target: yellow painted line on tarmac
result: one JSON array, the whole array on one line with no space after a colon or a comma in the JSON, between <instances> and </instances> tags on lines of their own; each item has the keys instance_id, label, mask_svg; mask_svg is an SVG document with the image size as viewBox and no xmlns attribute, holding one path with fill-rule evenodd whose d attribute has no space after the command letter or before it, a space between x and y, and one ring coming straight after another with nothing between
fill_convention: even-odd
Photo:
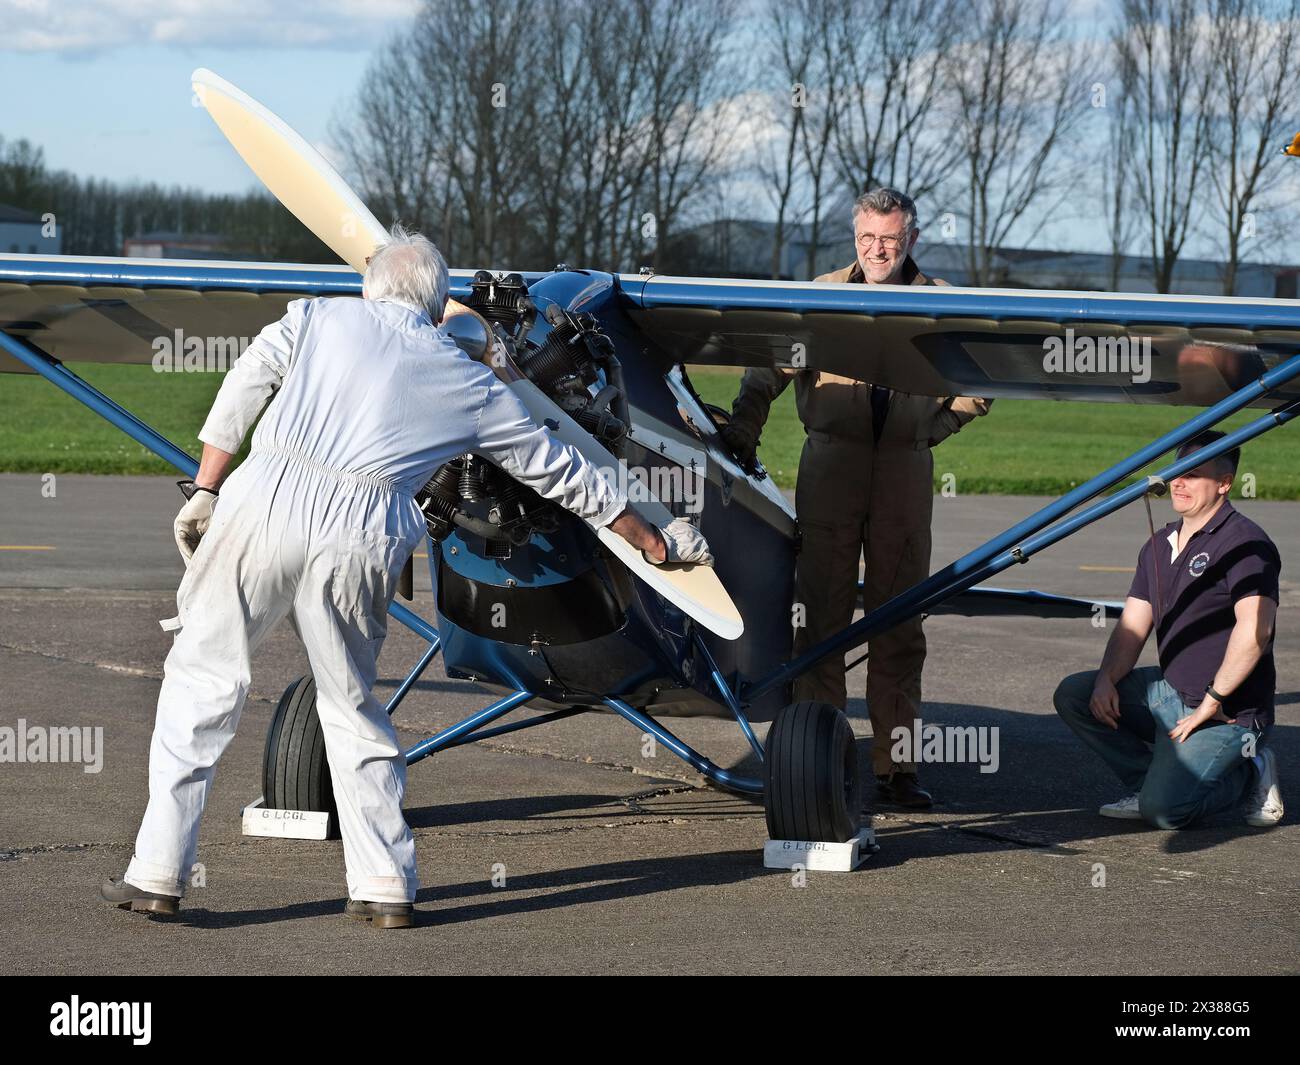
<instances>
[{"instance_id":1,"label":"yellow painted line on tarmac","mask_svg":"<svg viewBox=\"0 0 1300 1065\"><path fill-rule=\"evenodd\" d=\"M57 549L51 545L0 545L0 550L31 551L51 551Z\"/></svg>"},{"instance_id":2,"label":"yellow painted line on tarmac","mask_svg":"<svg viewBox=\"0 0 1300 1065\"><path fill-rule=\"evenodd\" d=\"M1135 572L1135 567L1131 566L1103 566L1081 565L1077 568L1082 571L1091 572L1116 573L1131 573Z\"/></svg>"}]
</instances>

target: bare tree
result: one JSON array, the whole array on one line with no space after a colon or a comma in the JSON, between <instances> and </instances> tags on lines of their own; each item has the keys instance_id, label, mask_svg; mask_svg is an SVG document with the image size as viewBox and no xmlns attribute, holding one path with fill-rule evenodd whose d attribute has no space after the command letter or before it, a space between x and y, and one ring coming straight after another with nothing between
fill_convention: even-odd
<instances>
[{"instance_id":1,"label":"bare tree","mask_svg":"<svg viewBox=\"0 0 1300 1065\"><path fill-rule=\"evenodd\" d=\"M730 133L717 106L728 81L729 64L727 51L733 8L731 0L700 4L668 0L635 0L637 32L648 59L649 103L644 119L647 128L648 186L644 194L653 218L651 235L642 224L641 234L655 237L654 269L664 267L664 254L685 203L714 176L730 145Z\"/></svg>"},{"instance_id":2,"label":"bare tree","mask_svg":"<svg viewBox=\"0 0 1300 1065\"><path fill-rule=\"evenodd\" d=\"M942 59L948 52L967 13L955 0L821 0L828 53L827 63L837 74L836 112L832 130L836 169L842 185L856 193L880 184L898 187L919 200L934 191L952 164L956 147L944 127L946 104Z\"/></svg>"},{"instance_id":3,"label":"bare tree","mask_svg":"<svg viewBox=\"0 0 1300 1065\"><path fill-rule=\"evenodd\" d=\"M665 0L483 0L467 6L447 0L424 0L411 31L387 44L369 69L352 114L335 123L334 134L369 200L390 215L403 217L437 234L448 257L483 265L548 268L563 258L617 270L633 265L650 244L660 256L675 225L721 169L729 131L717 119L717 104L727 81L728 5L676 5Z\"/></svg>"},{"instance_id":4,"label":"bare tree","mask_svg":"<svg viewBox=\"0 0 1300 1065\"><path fill-rule=\"evenodd\" d=\"M765 36L771 44L765 67L775 83L765 95L769 109L766 116L774 135L763 138L756 169L776 213L772 243L770 276L774 279L782 278L782 256L788 238L787 227L798 209L795 204L801 173L799 148L803 134L815 43L805 13L809 3L804 1L789 3L784 0L769 0L765 14Z\"/></svg>"},{"instance_id":5,"label":"bare tree","mask_svg":"<svg viewBox=\"0 0 1300 1065\"><path fill-rule=\"evenodd\" d=\"M1208 91L1209 133L1206 142L1210 183L1214 191L1226 251L1222 292L1233 295L1243 246L1257 234L1254 211L1281 178L1280 167L1265 168L1270 156L1275 156L1287 130L1284 126L1300 90L1300 64L1294 54L1297 43L1297 0L1209 0L1210 50L1215 72Z\"/></svg>"},{"instance_id":6,"label":"bare tree","mask_svg":"<svg viewBox=\"0 0 1300 1065\"><path fill-rule=\"evenodd\" d=\"M1105 101L1107 158L1113 164L1101 166L1101 200L1108 224L1109 262L1109 290L1119 290L1123 260L1130 247L1136 231L1136 221L1130 202L1133 192L1128 167L1123 163L1134 156L1134 126L1130 99L1125 93L1117 93L1117 99Z\"/></svg>"},{"instance_id":7,"label":"bare tree","mask_svg":"<svg viewBox=\"0 0 1300 1065\"><path fill-rule=\"evenodd\" d=\"M995 282L993 255L1013 231L1021 230L1028 243L1051 216L1073 176L1056 166L1062 147L1070 147L1070 137L1087 110L1080 74L1082 48L1068 36L1060 6L1051 0L978 0L964 10L964 37L951 47L944 61L944 78L955 99L952 133L960 152L951 187L969 229L969 272L976 285Z\"/></svg>"},{"instance_id":8,"label":"bare tree","mask_svg":"<svg viewBox=\"0 0 1300 1065\"><path fill-rule=\"evenodd\" d=\"M1121 23L1115 42L1123 90L1130 100L1133 129L1134 194L1142 214L1153 267L1153 282L1157 292L1170 292L1174 270L1194 221L1200 200L1199 185L1208 147L1210 127L1207 103L1210 80L1214 73L1206 52L1205 27L1198 19L1198 0L1124 0Z\"/></svg>"},{"instance_id":9,"label":"bare tree","mask_svg":"<svg viewBox=\"0 0 1300 1065\"><path fill-rule=\"evenodd\" d=\"M610 7L609 35L601 37L602 47L589 49L589 62L593 63L596 85L589 122L582 132L590 183L584 190L592 205L591 261L616 269L638 266L644 244L639 232L643 224L639 217L645 210L641 191L646 185L651 159L646 145L644 116L650 105L649 59L640 39L640 30L632 20L638 16L637 0L616 0Z\"/></svg>"},{"instance_id":10,"label":"bare tree","mask_svg":"<svg viewBox=\"0 0 1300 1065\"><path fill-rule=\"evenodd\" d=\"M840 102L844 97L845 80L843 75L840 46L843 40L836 35L836 9L823 0L805 0L805 22L808 32L816 43L812 56L811 73L815 81L805 105L807 116L801 126L799 142L807 184L809 228L805 271L809 277L816 275L824 213L826 184L831 175L831 150L836 131L841 126Z\"/></svg>"},{"instance_id":11,"label":"bare tree","mask_svg":"<svg viewBox=\"0 0 1300 1065\"><path fill-rule=\"evenodd\" d=\"M835 12L826 0L770 0L765 23L765 35L771 43L768 67L773 85L770 94L772 128L780 132L766 144L768 158L760 162L759 170L777 213L772 252L772 277L779 277L782 254L788 239L786 223L808 218L806 274L814 275L825 208L825 190L833 171L833 145L843 105L840 97L844 79L838 63Z\"/></svg>"},{"instance_id":12,"label":"bare tree","mask_svg":"<svg viewBox=\"0 0 1300 1065\"><path fill-rule=\"evenodd\" d=\"M430 129L443 133L443 152L452 185L456 190L468 231L470 260L485 264L519 261L523 252L524 211L530 193L527 175L518 169L534 129L530 105L544 70L537 56L539 38L534 32L539 13L537 0L487 0L469 6L430 4L419 15L413 39L425 106L432 121L443 116L439 95L453 104L451 122L439 130L430 120Z\"/></svg>"},{"instance_id":13,"label":"bare tree","mask_svg":"<svg viewBox=\"0 0 1300 1065\"><path fill-rule=\"evenodd\" d=\"M332 140L341 146L347 165L358 182L358 191L383 222L399 219L427 227L449 251L452 239L441 209L448 199L448 173L443 164L439 144L431 134L418 98L420 88L412 50L404 40L395 42L365 73L351 124L337 117L331 124Z\"/></svg>"},{"instance_id":14,"label":"bare tree","mask_svg":"<svg viewBox=\"0 0 1300 1065\"><path fill-rule=\"evenodd\" d=\"M525 143L524 169L532 182L542 253L548 265L574 260L580 263L598 262L591 238L599 230L602 192L606 185L601 173L608 163L597 164L600 154L595 138L589 136L592 103L601 93L596 65L589 60L590 55L618 47L616 8L604 4L584 3L575 5L564 0L543 0L546 9L538 31L542 40L542 60L547 73L532 101L533 135Z\"/></svg>"},{"instance_id":15,"label":"bare tree","mask_svg":"<svg viewBox=\"0 0 1300 1065\"><path fill-rule=\"evenodd\" d=\"M531 103L545 71L538 59L541 38L535 32L541 0L487 0L463 7L446 0L426 0L409 33L395 38L376 59L365 77L357 102L354 126L336 122L334 134L371 201L441 236L446 254L482 264L519 260L527 248L525 200L529 193L520 163L528 155L534 125Z\"/></svg>"}]
</instances>

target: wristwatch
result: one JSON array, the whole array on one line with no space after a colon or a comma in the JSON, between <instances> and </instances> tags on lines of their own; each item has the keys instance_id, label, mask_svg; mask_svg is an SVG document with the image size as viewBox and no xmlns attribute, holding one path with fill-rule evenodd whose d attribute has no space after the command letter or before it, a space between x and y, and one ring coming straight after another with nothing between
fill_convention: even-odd
<instances>
[{"instance_id":1,"label":"wristwatch","mask_svg":"<svg viewBox=\"0 0 1300 1065\"><path fill-rule=\"evenodd\" d=\"M1207 694L1222 705L1226 702L1226 697L1217 692L1213 687L1212 684L1208 684L1205 690L1205 694Z\"/></svg>"},{"instance_id":2,"label":"wristwatch","mask_svg":"<svg viewBox=\"0 0 1300 1065\"><path fill-rule=\"evenodd\" d=\"M207 492L215 496L219 496L219 490L197 485L193 480L184 480L176 482L187 500L191 500L196 492Z\"/></svg>"}]
</instances>

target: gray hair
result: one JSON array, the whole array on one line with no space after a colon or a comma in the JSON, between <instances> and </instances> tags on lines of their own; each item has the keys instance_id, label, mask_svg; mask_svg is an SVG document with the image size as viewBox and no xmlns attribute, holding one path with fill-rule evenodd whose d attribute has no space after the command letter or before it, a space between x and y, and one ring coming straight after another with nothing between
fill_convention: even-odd
<instances>
[{"instance_id":1,"label":"gray hair","mask_svg":"<svg viewBox=\"0 0 1300 1065\"><path fill-rule=\"evenodd\" d=\"M427 311L435 323L442 320L449 292L449 274L444 258L432 242L420 234L408 231L401 224L394 224L390 231L389 239L375 251L368 262L363 285L363 296L370 300L387 299L420 311Z\"/></svg>"},{"instance_id":2,"label":"gray hair","mask_svg":"<svg viewBox=\"0 0 1300 1065\"><path fill-rule=\"evenodd\" d=\"M888 187L878 187L862 193L854 202L852 216L855 220L858 214L866 212L882 214L889 214L896 210L900 211L904 214L906 227L909 231L916 227L917 213L915 201L900 190Z\"/></svg>"}]
</instances>

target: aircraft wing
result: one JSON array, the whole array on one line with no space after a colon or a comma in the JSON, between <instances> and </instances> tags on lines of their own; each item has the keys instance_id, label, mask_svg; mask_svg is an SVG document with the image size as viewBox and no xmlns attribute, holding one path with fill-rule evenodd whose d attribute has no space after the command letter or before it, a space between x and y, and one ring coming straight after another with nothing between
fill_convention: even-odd
<instances>
[{"instance_id":1,"label":"aircraft wing","mask_svg":"<svg viewBox=\"0 0 1300 1065\"><path fill-rule=\"evenodd\" d=\"M656 343L681 362L736 366L801 365L921 394L1210 405L1300 350L1300 302L1241 298L723 280L622 275L619 280L629 316ZM168 350L182 353L188 338L237 344L251 339L296 297L360 293L361 279L347 266L18 255L0 255L0 329L63 361L150 363L164 339ZM467 296L471 271L452 271L452 296ZM1300 384L1291 383L1257 406L1300 397ZM22 364L0 351L0 372L27 372ZM524 274L529 283L545 274Z\"/></svg>"},{"instance_id":2,"label":"aircraft wing","mask_svg":"<svg viewBox=\"0 0 1300 1065\"><path fill-rule=\"evenodd\" d=\"M252 340L263 327L281 317L289 300L304 297L361 293L362 279L350 266L241 263L216 260L187 260L21 255L0 255L0 331L22 338L53 358L69 362L150 363L160 348L183 355L185 340L194 337L219 354L231 346L230 359L240 351L239 342ZM452 271L452 296L468 295L472 271ZM0 372L31 372L22 363L0 350Z\"/></svg>"},{"instance_id":3,"label":"aircraft wing","mask_svg":"<svg viewBox=\"0 0 1300 1065\"><path fill-rule=\"evenodd\" d=\"M681 362L733 366L800 365L920 394L1210 405L1300 351L1300 302L1275 299L821 283L620 275L631 318L659 345ZM1292 382L1257 406L1300 397L1300 384Z\"/></svg>"}]
</instances>

